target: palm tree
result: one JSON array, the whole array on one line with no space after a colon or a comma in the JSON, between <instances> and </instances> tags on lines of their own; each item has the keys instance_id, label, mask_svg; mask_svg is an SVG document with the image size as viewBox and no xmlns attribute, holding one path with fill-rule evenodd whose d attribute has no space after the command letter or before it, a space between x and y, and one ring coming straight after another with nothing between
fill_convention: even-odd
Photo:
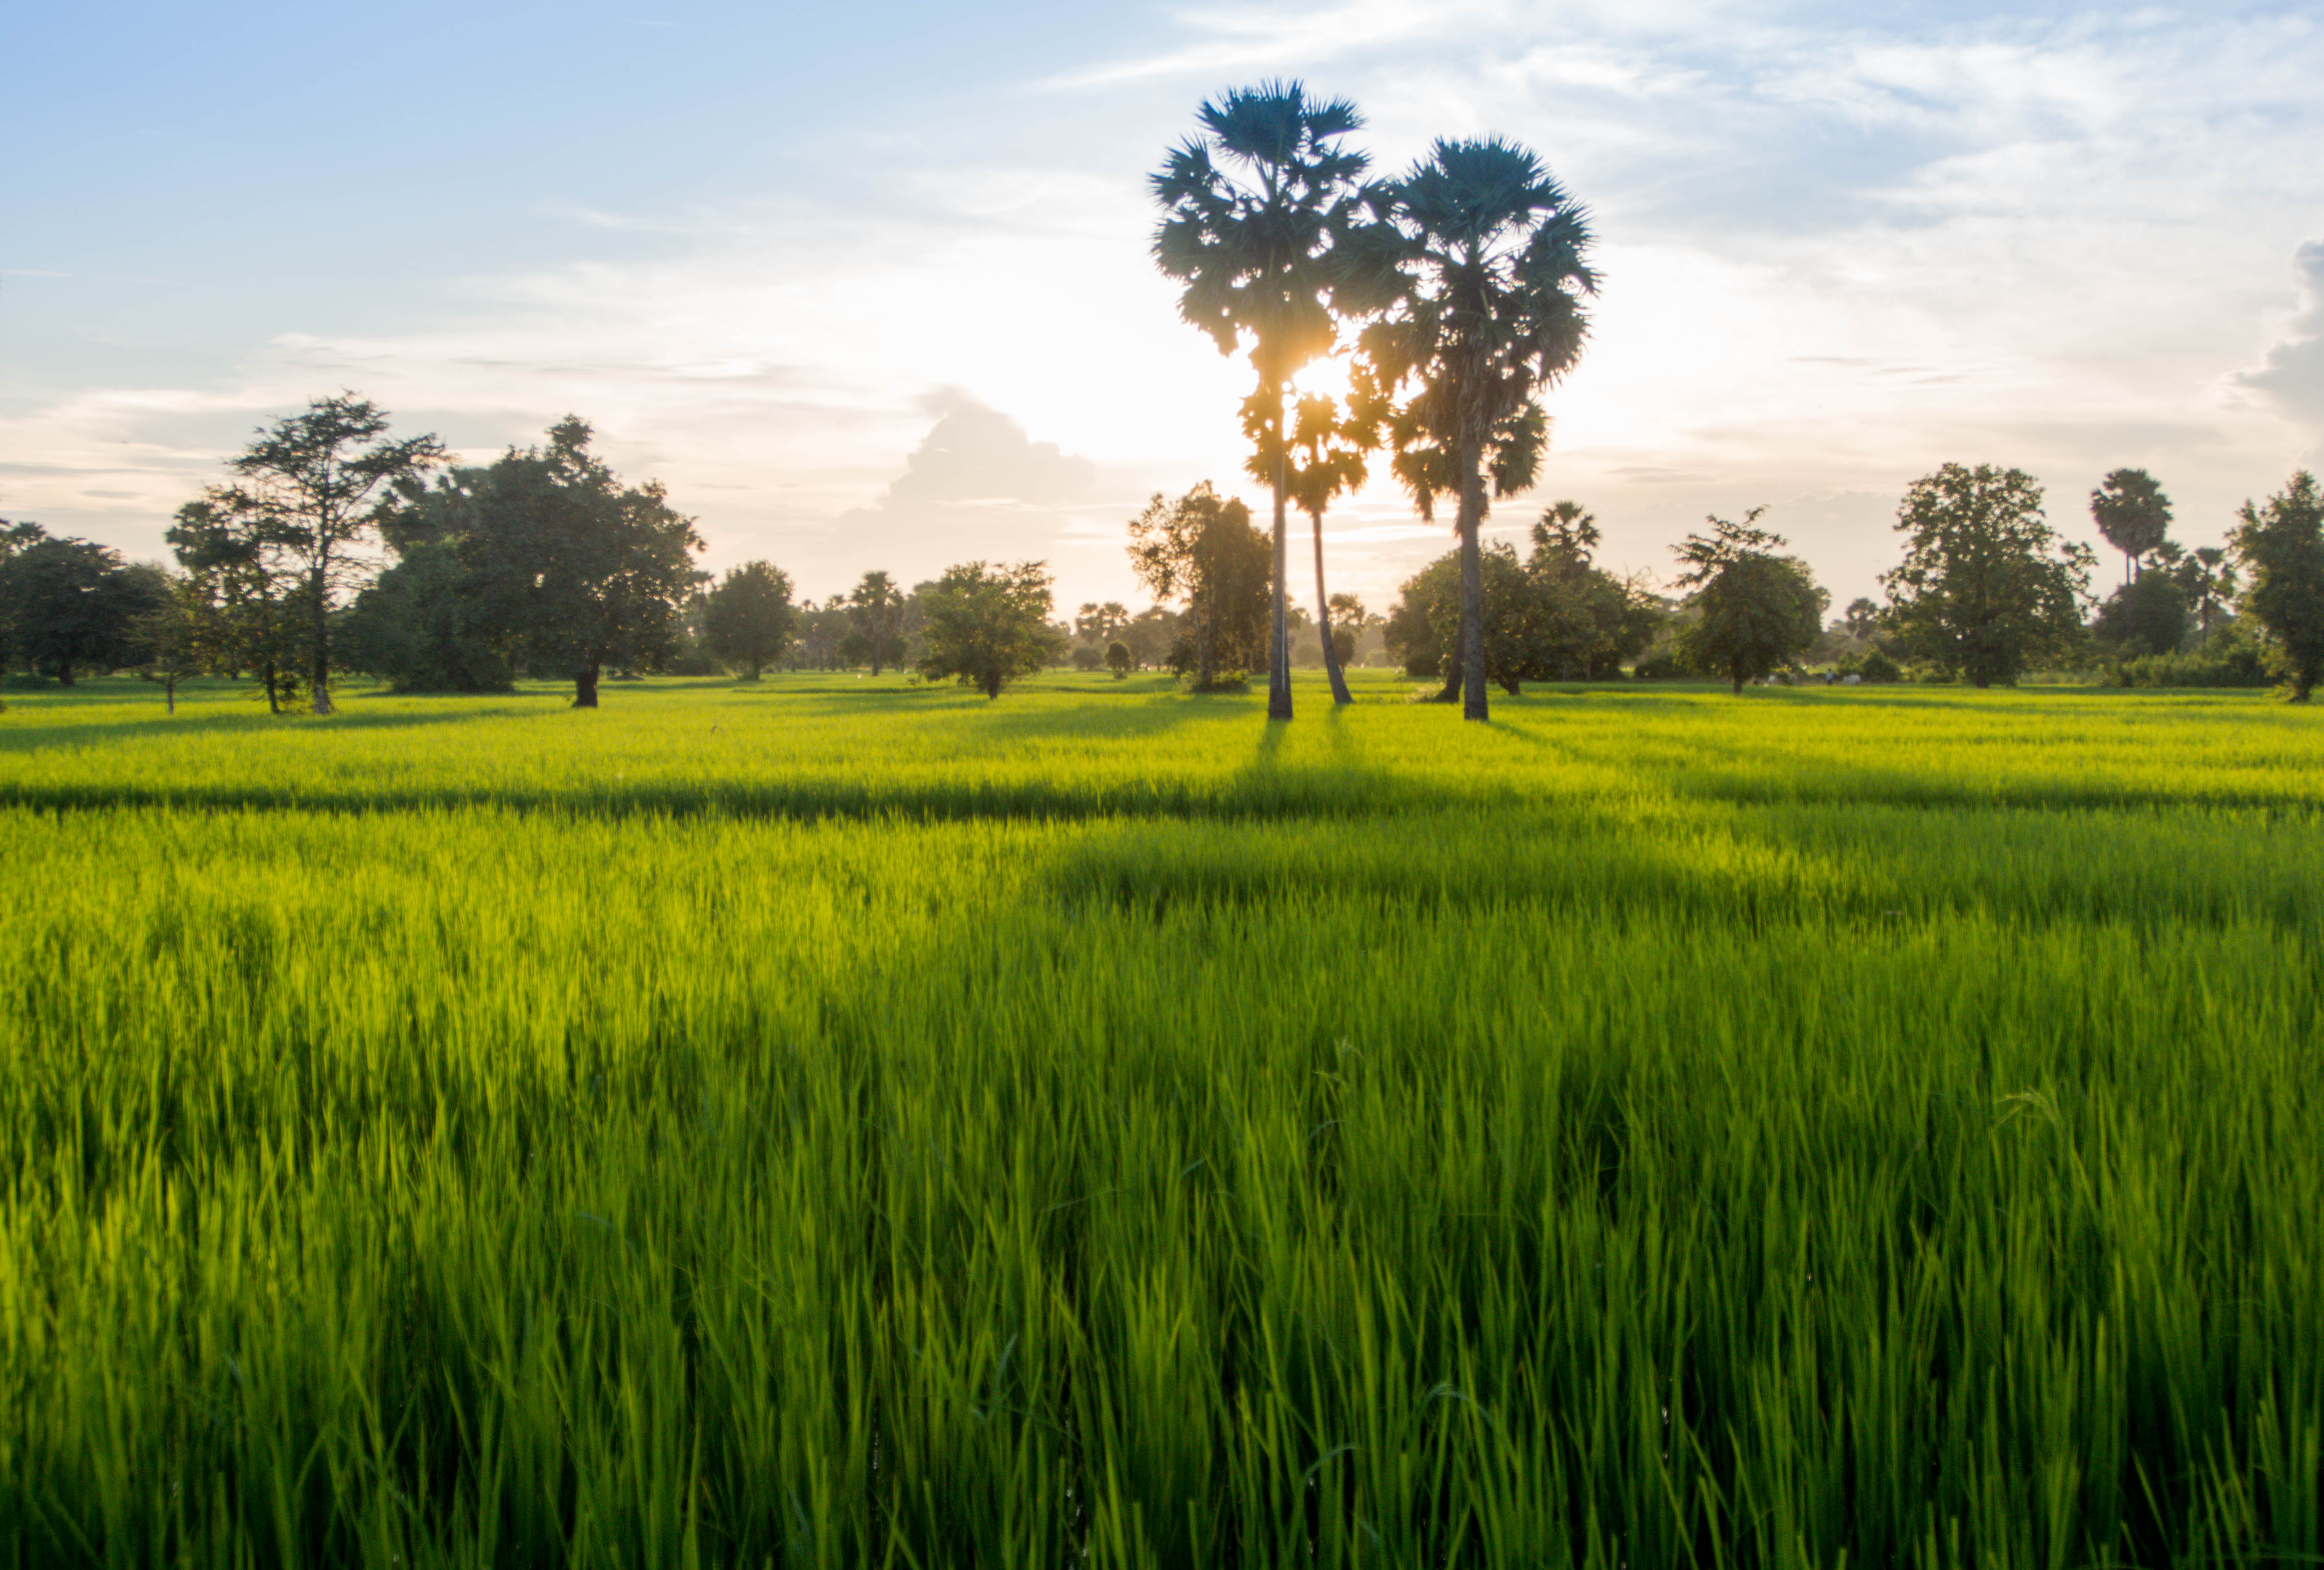
<instances>
[{"instance_id":1,"label":"palm tree","mask_svg":"<svg viewBox=\"0 0 2324 1570\"><path fill-rule=\"evenodd\" d=\"M1256 478L1280 476L1282 489L1311 520L1317 599L1317 617L1323 659L1336 706L1353 704L1333 638L1332 598L1327 590L1321 521L1333 498L1361 486L1367 476L1366 454L1379 445L1380 412L1359 392L1351 396L1344 411L1337 401L1323 393L1303 396L1296 402L1287 454L1275 439L1277 424L1262 399L1256 396L1245 405L1245 430L1253 441L1253 456L1247 466Z\"/></svg>"},{"instance_id":2,"label":"palm tree","mask_svg":"<svg viewBox=\"0 0 2324 1570\"><path fill-rule=\"evenodd\" d=\"M1232 90L1197 111L1203 131L1175 148L1150 184L1165 213L1153 244L1163 273L1182 284L1180 315L1210 335L1224 355L1233 353L1247 335L1258 387L1246 405L1246 429L1257 425L1256 452L1272 457L1274 592L1268 717L1291 718L1287 649L1286 507L1288 489L1283 404L1286 383L1303 365L1331 350L1338 336L1337 311L1378 309L1394 297L1396 236L1383 220L1379 191L1360 182L1370 159L1336 143L1362 125L1352 103L1314 98L1295 80Z\"/></svg>"},{"instance_id":3,"label":"palm tree","mask_svg":"<svg viewBox=\"0 0 2324 1570\"><path fill-rule=\"evenodd\" d=\"M1497 138L1442 142L1390 190L1394 214L1408 242L1409 286L1393 315L1364 330L1366 356L1387 388L1415 381L1417 391L1390 419L1396 470L1426 518L1443 493L1456 494L1461 577L1461 657L1443 697L1462 694L1466 719L1489 719L1479 531L1489 508L1487 487L1505 497L1534 484L1546 442L1548 422L1537 399L1578 361L1588 327L1582 299L1597 291L1598 277L1583 258L1592 240L1586 213L1529 150Z\"/></svg>"},{"instance_id":4,"label":"palm tree","mask_svg":"<svg viewBox=\"0 0 2324 1570\"><path fill-rule=\"evenodd\" d=\"M2171 501L2150 474L2144 470L2125 468L2110 472L2090 494L2089 504L2095 523L2107 540L2126 556L2126 585L2135 577L2141 559L2158 551L2165 544L2172 516Z\"/></svg>"}]
</instances>

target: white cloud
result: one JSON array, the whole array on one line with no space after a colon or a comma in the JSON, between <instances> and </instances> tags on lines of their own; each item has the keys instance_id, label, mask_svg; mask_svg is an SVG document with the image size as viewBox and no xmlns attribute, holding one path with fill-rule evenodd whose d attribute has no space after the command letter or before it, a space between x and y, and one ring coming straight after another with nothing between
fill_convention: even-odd
<instances>
[{"instance_id":1,"label":"white cloud","mask_svg":"<svg viewBox=\"0 0 2324 1570\"><path fill-rule=\"evenodd\" d=\"M2233 381L2264 394L2285 415L2310 428L2311 432L2324 433L2324 240L2303 243L2294 254L2293 271L2301 290L2301 305L2287 325L2283 336L2269 348L2262 365L2238 373Z\"/></svg>"}]
</instances>

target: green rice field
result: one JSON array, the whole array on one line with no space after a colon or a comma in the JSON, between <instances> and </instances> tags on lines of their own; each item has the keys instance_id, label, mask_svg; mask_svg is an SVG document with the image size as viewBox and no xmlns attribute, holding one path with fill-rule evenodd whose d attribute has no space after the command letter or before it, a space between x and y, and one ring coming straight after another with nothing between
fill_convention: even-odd
<instances>
[{"instance_id":1,"label":"green rice field","mask_svg":"<svg viewBox=\"0 0 2324 1570\"><path fill-rule=\"evenodd\" d=\"M0 1559L4 1565L1760 1566L2317 1565L2324 1541L2324 716L2249 694L1602 688L1530 691L1478 727L1376 675L1344 712L1303 684L1295 724L1267 726L1262 699L1052 674L1001 698L851 675L611 686L595 713L544 687L501 699L348 695L337 718L278 718L222 685L180 699L127 680L9 696L0 738Z\"/></svg>"}]
</instances>

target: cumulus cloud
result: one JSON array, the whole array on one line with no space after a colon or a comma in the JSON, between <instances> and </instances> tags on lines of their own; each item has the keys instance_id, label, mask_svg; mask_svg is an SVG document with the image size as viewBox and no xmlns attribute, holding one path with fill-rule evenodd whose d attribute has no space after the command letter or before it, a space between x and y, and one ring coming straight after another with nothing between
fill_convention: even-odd
<instances>
[{"instance_id":1,"label":"cumulus cloud","mask_svg":"<svg viewBox=\"0 0 2324 1570\"><path fill-rule=\"evenodd\" d=\"M2293 269L2301 289L2301 307L2287 327L2286 334L2270 349L2262 365L2239 373L2236 381L2265 395L2281 411L2301 423L2324 427L2324 240L2303 243L2294 254Z\"/></svg>"},{"instance_id":2,"label":"cumulus cloud","mask_svg":"<svg viewBox=\"0 0 2324 1570\"><path fill-rule=\"evenodd\" d=\"M1018 420L956 387L928 393L920 405L936 421L905 460L904 466L871 505L849 510L837 519L837 543L867 566L889 564L908 573L928 571L947 561L1015 555L1056 542L1074 529L1073 506L1091 500L1097 479L1096 465L1048 441L1036 440Z\"/></svg>"}]
</instances>

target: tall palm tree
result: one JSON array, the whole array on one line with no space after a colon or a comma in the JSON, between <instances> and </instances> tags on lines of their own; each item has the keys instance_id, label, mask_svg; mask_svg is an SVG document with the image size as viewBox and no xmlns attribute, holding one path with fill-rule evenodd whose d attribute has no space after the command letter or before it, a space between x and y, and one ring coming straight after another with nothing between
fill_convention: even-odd
<instances>
[{"instance_id":1,"label":"tall palm tree","mask_svg":"<svg viewBox=\"0 0 2324 1570\"><path fill-rule=\"evenodd\" d=\"M1586 213L1529 150L1498 138L1442 142L1390 190L1394 214L1408 242L1408 288L1395 312L1363 333L1367 356L1387 387L1416 383L1415 394L1390 417L1396 471L1428 518L1439 495L1455 494L1461 572L1461 651L1446 696L1460 690L1467 720L1489 719L1479 531L1489 508L1487 484L1497 496L1520 492L1534 484L1545 445L1548 423L1538 397L1577 363L1588 331L1582 299L1596 293L1599 277L1584 259L1592 240Z\"/></svg>"},{"instance_id":2,"label":"tall palm tree","mask_svg":"<svg viewBox=\"0 0 2324 1570\"><path fill-rule=\"evenodd\" d=\"M1256 451L1272 457L1274 601L1270 645L1269 718L1291 718L1286 605L1287 444L1284 439L1284 387L1301 367L1334 346L1340 311L1377 309L1394 297L1396 236L1383 220L1379 190L1360 181L1370 159L1337 143L1363 123L1345 99L1319 100L1294 80L1235 89L1197 110L1202 131L1174 149L1150 185L1165 213L1152 247L1159 270L1181 284L1180 314L1230 355L1247 338L1258 387L1246 405L1246 429L1257 414Z\"/></svg>"}]
</instances>

